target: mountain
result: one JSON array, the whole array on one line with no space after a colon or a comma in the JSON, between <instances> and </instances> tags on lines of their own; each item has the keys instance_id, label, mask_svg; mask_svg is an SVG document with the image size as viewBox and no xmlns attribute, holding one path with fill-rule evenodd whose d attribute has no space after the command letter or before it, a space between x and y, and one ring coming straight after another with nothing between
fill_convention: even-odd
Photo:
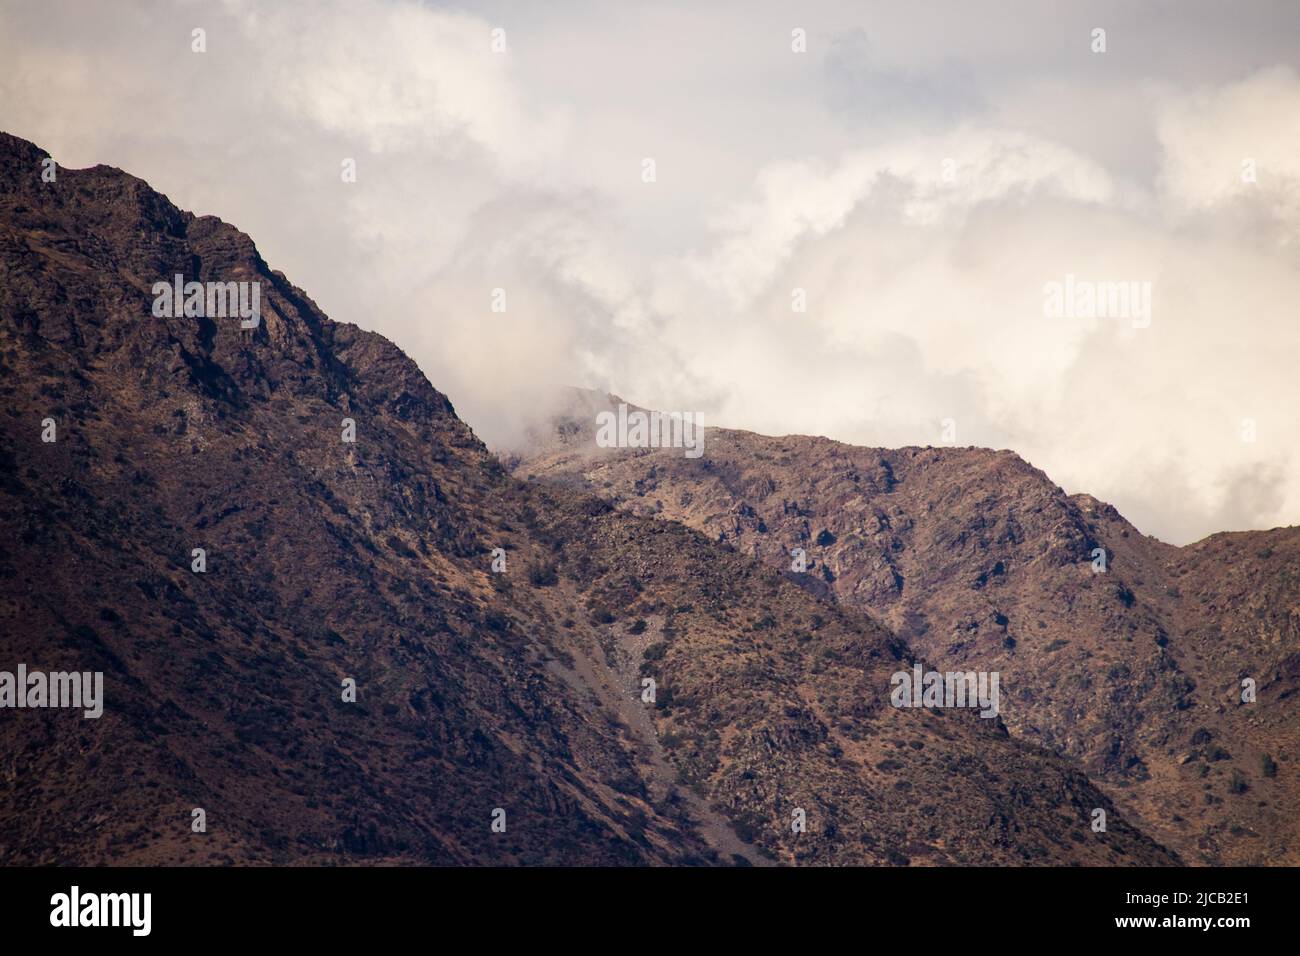
<instances>
[{"instance_id":1,"label":"mountain","mask_svg":"<svg viewBox=\"0 0 1300 956\"><path fill-rule=\"evenodd\" d=\"M1300 528L1222 535L1179 549L1143 535L1110 506L1088 495L1070 495L1010 451L969 448L864 449L813 436L769 437L726 428L708 428L702 457L688 458L680 448L610 449L595 446L595 415L623 403L617 396L572 389L557 412L535 423L527 447L506 457L514 474L538 482L599 493L623 512L680 523L795 580L824 600L871 615L937 668L1001 672L1004 721L1014 737L1042 745L1078 764L1143 828L1192 863L1284 864L1300 862L1300 820L1290 809L1299 795L1295 757L1300 729L1296 693L1300 665ZM806 572L793 573L791 549L805 550ZM1243 679L1254 680L1256 701L1242 702Z\"/></svg>"},{"instance_id":2,"label":"mountain","mask_svg":"<svg viewBox=\"0 0 1300 956\"><path fill-rule=\"evenodd\" d=\"M0 670L103 672L103 716L89 720L73 709L0 709L0 864L363 864L1178 863L1178 857L1145 834L1071 762L1019 739L973 712L888 707L891 674L912 664L907 643L853 607L829 605L770 568L683 525L624 514L593 494L512 478L408 357L382 336L330 320L228 223L182 212L142 181L107 166L40 176L47 155L29 142L0 134L0 597L5 632ZM259 284L260 318L154 315L158 291L179 273L185 282ZM1088 826L1095 808L1110 814L1105 833ZM643 703L644 680L655 681L655 700Z\"/></svg>"}]
</instances>

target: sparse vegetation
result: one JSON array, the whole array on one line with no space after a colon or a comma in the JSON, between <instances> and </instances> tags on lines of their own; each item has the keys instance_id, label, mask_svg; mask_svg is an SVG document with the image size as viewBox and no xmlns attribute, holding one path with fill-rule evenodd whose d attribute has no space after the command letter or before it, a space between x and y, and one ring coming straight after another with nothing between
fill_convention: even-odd
<instances>
[{"instance_id":1,"label":"sparse vegetation","mask_svg":"<svg viewBox=\"0 0 1300 956\"><path fill-rule=\"evenodd\" d=\"M550 587L558 584L558 577L556 565L552 562L531 563L528 567L528 577L531 584L535 587Z\"/></svg>"}]
</instances>

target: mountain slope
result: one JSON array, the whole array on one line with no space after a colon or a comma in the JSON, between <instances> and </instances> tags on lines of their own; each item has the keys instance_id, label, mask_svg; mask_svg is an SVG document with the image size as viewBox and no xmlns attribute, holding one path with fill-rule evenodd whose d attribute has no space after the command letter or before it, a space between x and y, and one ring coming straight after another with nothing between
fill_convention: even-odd
<instances>
[{"instance_id":1,"label":"mountain slope","mask_svg":"<svg viewBox=\"0 0 1300 956\"><path fill-rule=\"evenodd\" d=\"M679 449L602 449L593 444L595 413L619 404L619 398L576 390L558 415L536 426L531 449L506 459L517 475L596 491L627 512L677 521L789 575L816 595L875 615L935 666L1001 672L1006 703L1002 713L1011 732L1076 760L1163 841L1198 862L1280 863L1300 860L1300 823L1289 808L1300 795L1293 756L1300 726L1294 696L1300 637L1300 528L1216 537L1181 550L1144 537L1109 506L1085 495L1070 496L1011 452L948 448L868 449L800 435L774 438L728 429L709 429L702 458L688 460ZM1253 677L1260 692L1255 704L1241 703L1241 678ZM789 573L795 548L806 551L807 572Z\"/></svg>"},{"instance_id":2,"label":"mountain slope","mask_svg":"<svg viewBox=\"0 0 1300 956\"><path fill-rule=\"evenodd\" d=\"M0 133L0 608L5 668L104 672L104 716L88 721L72 710L0 710L0 863L1019 863L1177 863L1177 858L1139 831L1080 771L972 714L888 708L889 674L909 663L908 647L863 614L828 607L778 574L683 527L621 514L587 493L530 486L508 475L407 357L380 336L327 320L304 293L265 265L249 238L219 220L182 213L142 182L114 169L60 170L55 184L40 181L41 150ZM179 273L188 280L260 282L261 324L245 331L236 318L154 318L151 287ZM1088 814L1099 806L1112 813L1107 833L1091 833ZM659 688L653 707L638 696L646 676ZM807 811L807 833L791 831L793 809ZM206 812L206 832L191 829L193 809ZM492 572L495 548L505 551L504 573Z\"/></svg>"}]
</instances>

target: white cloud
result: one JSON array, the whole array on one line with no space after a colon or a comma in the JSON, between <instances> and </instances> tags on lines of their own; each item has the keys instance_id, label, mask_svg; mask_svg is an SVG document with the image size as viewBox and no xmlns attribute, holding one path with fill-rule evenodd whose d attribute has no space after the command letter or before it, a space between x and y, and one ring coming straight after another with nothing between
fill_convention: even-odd
<instances>
[{"instance_id":1,"label":"white cloud","mask_svg":"<svg viewBox=\"0 0 1300 956\"><path fill-rule=\"evenodd\" d=\"M1277 240L1288 244L1300 238L1300 111L1300 82L1292 69L1280 67L1262 71L1241 82L1172 100L1158 122L1158 132L1165 159L1160 182L1171 211L1187 214L1208 213L1241 216L1253 227L1267 226Z\"/></svg>"},{"instance_id":2,"label":"white cloud","mask_svg":"<svg viewBox=\"0 0 1300 956\"><path fill-rule=\"evenodd\" d=\"M66 164L113 163L147 179L183 207L219 215L253 234L262 252L336 318L380 330L407 350L485 438L509 442L546 381L596 385L663 409L704 409L716 423L882 444L938 443L941 419L956 418L959 442L1013 448L1068 488L1111 500L1144 530L1181 543L1214 530L1300 522L1300 379L1291 372L1297 352L1295 239L1300 232L1300 82L1281 62L1296 24L1263 24L1192 2L1178 38L1161 18L1118 4L1104 8L1115 53L1093 58L1082 41L1093 14L1025 5L1014 18L982 18L962 3L915 18L890 5L811 4L794 13L780 3L735 9L494 6L491 16L409 2L321 2L308 17L269 1L87 6L57 1L36 8L0 1L0 127L38 142ZM1065 276L1154 282L1154 318L1148 330L1111 320L1049 320L1042 313L1043 284ZM809 29L809 53L789 51L791 26ZM189 52L190 28L207 28L209 53ZM491 53L492 27L506 27L510 53ZM639 180L644 156L657 158L659 182ZM1258 441L1238 440L1241 418L1257 419ZM342 158L357 159L358 182L340 182ZM790 312L793 287L807 290L808 312ZM1241 182L1242 159L1256 159L1258 183ZM495 287L507 289L507 313L489 310Z\"/></svg>"}]
</instances>

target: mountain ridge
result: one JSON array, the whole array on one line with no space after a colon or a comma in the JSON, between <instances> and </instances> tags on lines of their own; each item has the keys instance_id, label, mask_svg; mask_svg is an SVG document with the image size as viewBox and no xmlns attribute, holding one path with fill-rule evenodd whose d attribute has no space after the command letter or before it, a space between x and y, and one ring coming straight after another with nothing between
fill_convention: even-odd
<instances>
[{"instance_id":1,"label":"mountain ridge","mask_svg":"<svg viewBox=\"0 0 1300 956\"><path fill-rule=\"evenodd\" d=\"M969 712L908 711L886 706L890 673L911 659L896 635L852 609L827 606L784 577L684 526L621 514L597 496L512 479L409 358L382 336L329 320L231 225L182 212L141 181L102 166L40 179L43 151L7 135L0 137L0 604L6 658L35 667L103 671L106 711L93 722L59 710L0 712L0 861L9 864L844 864L1179 863L1179 857L1142 832L1076 767ZM179 273L189 280L262 282L261 323L244 330L237 319L153 317L149 289ZM1088 828L1096 808L1111 815L1106 833ZM657 680L658 699L640 700L645 678ZM791 828L793 811L806 812L807 831Z\"/></svg>"},{"instance_id":2,"label":"mountain ridge","mask_svg":"<svg viewBox=\"0 0 1300 956\"><path fill-rule=\"evenodd\" d=\"M1012 732L1077 760L1167 842L1201 863L1293 860L1297 826L1284 807L1295 795L1294 774L1275 770L1297 743L1296 717L1290 712L1291 674L1300 658L1300 529L1222 533L1179 548L1142 535L1114 507L1086 494L1068 495L1043 472L1008 450L918 447L877 450L810 436L765 436L723 427L706 430L704 459L691 462L672 449L610 449L594 447L588 410L620 403L618 396L567 393L559 411L532 427L533 447L503 454L505 465L521 477L595 491L626 512L682 522L791 576L817 595L867 612L895 630L930 663L1002 672L1010 701L1005 717ZM1247 677L1272 690L1262 713L1226 707ZM1271 602L1254 600L1239 586L1225 595L1217 582L1238 576L1271 586ZM794 547L807 553L807 574L789 573ZM1249 559L1251 550L1275 555L1270 572ZM1186 580L1196 580L1196 606L1178 588Z\"/></svg>"}]
</instances>

